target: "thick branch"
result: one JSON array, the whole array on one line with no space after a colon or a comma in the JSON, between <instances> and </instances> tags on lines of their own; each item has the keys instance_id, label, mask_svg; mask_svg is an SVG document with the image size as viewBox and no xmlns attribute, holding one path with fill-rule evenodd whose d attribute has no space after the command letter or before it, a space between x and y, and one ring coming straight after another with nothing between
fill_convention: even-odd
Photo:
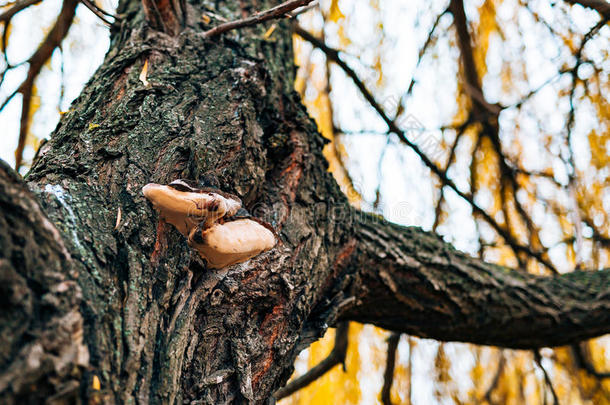
<instances>
[{"instance_id":1,"label":"thick branch","mask_svg":"<svg viewBox=\"0 0 610 405\"><path fill-rule=\"evenodd\" d=\"M457 251L433 234L380 221L374 216L362 215L357 224L360 242L353 256L352 266L356 266L363 280L362 287L356 293L358 305L345 313L341 318L368 323L372 323L387 329L447 341L459 341L513 348L532 348L565 345L610 332L610 269L589 272L579 271L557 276L544 277L525 274L487 263Z\"/></svg>"}]
</instances>

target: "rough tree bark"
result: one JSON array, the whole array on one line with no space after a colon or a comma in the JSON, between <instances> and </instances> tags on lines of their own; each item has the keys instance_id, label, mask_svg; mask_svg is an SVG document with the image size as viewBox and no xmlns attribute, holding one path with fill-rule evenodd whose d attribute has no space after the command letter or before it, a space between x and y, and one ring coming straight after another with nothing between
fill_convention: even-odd
<instances>
[{"instance_id":1,"label":"rough tree bark","mask_svg":"<svg viewBox=\"0 0 610 405\"><path fill-rule=\"evenodd\" d=\"M481 262L453 249L434 235L415 228L397 226L351 208L328 172L321 150L324 142L292 89L294 71L289 22L281 21L271 39L262 38L266 27L257 26L210 38L202 34L214 24L215 13L231 20L271 6L263 1L174 2L123 0L118 8L124 23L112 33L111 47L105 60L63 119L39 155L26 179L29 190L7 167L0 167L0 264L1 284L0 403L36 403L45 398L51 403L262 403L290 377L295 356L339 320L356 320L420 336L520 348L530 348L571 343L610 332L610 271L579 272L559 277L536 277ZM281 237L281 243L271 251L245 263L209 271L176 230L162 222L140 191L147 182L167 183L177 178L199 179L212 174L224 190L239 195L250 212L272 224ZM212 24L204 25L201 15L211 11ZM146 80L139 80L145 61L149 64Z\"/></svg>"}]
</instances>

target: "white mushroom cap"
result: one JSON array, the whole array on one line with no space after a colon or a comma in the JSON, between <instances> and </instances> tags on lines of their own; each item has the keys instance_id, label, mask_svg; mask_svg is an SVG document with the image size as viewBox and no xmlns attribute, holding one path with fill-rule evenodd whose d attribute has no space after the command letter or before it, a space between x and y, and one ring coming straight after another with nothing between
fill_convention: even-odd
<instances>
[{"instance_id":1,"label":"white mushroom cap","mask_svg":"<svg viewBox=\"0 0 610 405\"><path fill-rule=\"evenodd\" d=\"M241 206L241 201L236 197L205 190L196 189L185 185L179 189L175 187L150 183L143 187L142 191L144 195L160 213L161 217L167 222L175 226L183 235L188 236L191 230L204 220L206 224L211 224L219 218L234 215Z\"/></svg>"},{"instance_id":2,"label":"white mushroom cap","mask_svg":"<svg viewBox=\"0 0 610 405\"><path fill-rule=\"evenodd\" d=\"M249 219L239 219L237 220L214 225L208 229L197 228L193 229L189 238L189 244L198 251L201 257L207 260L209 268L220 268L245 261L274 247L277 241L273 232L256 221Z\"/></svg>"}]
</instances>

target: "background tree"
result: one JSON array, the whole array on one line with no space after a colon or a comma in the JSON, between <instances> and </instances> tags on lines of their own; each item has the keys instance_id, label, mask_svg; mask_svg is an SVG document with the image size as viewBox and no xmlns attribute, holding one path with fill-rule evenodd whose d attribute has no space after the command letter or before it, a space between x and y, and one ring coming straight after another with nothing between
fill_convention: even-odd
<instances>
[{"instance_id":1,"label":"background tree","mask_svg":"<svg viewBox=\"0 0 610 405\"><path fill-rule=\"evenodd\" d=\"M7 167L2 170L4 314L0 390L5 401L44 398L57 402L177 402L182 400L212 403L262 401L287 379L295 355L338 320L358 320L398 331L388 337L382 330L345 323L309 352L311 366L334 344L331 354L303 378L274 394L279 399L335 366L334 371L286 401L351 403L427 401L424 385L414 385L423 364L433 365L434 395L440 402L477 403L608 402L607 365L603 341L576 342L608 332L608 272L608 241L608 3L581 1L580 5L486 1L474 4L454 1L417 7L418 61L404 82L396 79L393 49L400 49L392 15L401 13L397 5L294 2L258 15L275 4L126 1L110 14L106 5L82 3L111 26L111 48L103 64L62 119L50 142L42 147L27 178L34 198ZM175 231L163 224L138 192L143 183L211 173L220 179L223 187L239 194L254 213L272 223L282 234L283 246L247 265L208 272ZM4 63L2 108L14 108L21 93L20 127L14 162L18 168L37 145L31 128L36 125L38 106L36 79L62 50L58 72L64 72L62 41L74 27L77 2L64 1L45 37L23 64L9 61L12 21L38 2L7 3L2 10ZM419 229L399 227L349 208L325 170L321 141L292 93L292 30L299 68L295 85L327 140L324 157L352 204L403 222L427 226L482 259L518 269L510 272L460 254ZM422 189L421 173L436 188L434 210L417 210L423 193L411 193L406 200L414 218L392 218L393 189L401 180ZM371 139L385 138L378 165L378 184L371 187L370 175L353 163ZM520 352L424 342L400 334L531 349ZM464 243L465 211L472 214L476 240ZM383 163L392 154L406 158L402 165ZM570 348L539 352L541 346L569 344ZM530 275L573 272L563 277L538 278ZM357 344L373 349L363 361ZM389 176L387 169L403 171L404 180ZM55 233L34 199L60 230ZM359 382L364 372L379 380ZM62 85L58 105L66 104Z\"/></svg>"}]
</instances>

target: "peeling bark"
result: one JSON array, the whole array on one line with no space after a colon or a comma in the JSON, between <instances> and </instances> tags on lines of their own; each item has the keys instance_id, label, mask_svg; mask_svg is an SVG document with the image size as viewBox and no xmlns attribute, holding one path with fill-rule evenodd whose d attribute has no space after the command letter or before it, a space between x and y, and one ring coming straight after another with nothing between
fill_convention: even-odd
<instances>
[{"instance_id":1,"label":"peeling bark","mask_svg":"<svg viewBox=\"0 0 610 405\"><path fill-rule=\"evenodd\" d=\"M535 347L573 342L610 331L608 270L553 278L537 278L523 275L467 257L427 232L380 222L351 208L329 173L321 152L324 142L293 90L291 32L287 21L279 22L273 41L263 40L264 26L255 26L209 39L202 34L210 28L199 17L209 9L229 20L272 5L254 2L242 11L235 2L187 3L180 32L161 32L137 1L126 0L118 7L124 23L113 35L107 58L65 115L26 177L29 186L60 235L60 239L14 175L5 175L22 194L11 196L10 187L2 190L0 197L12 203L0 213L1 221L23 221L21 242L2 243L2 248L30 244L20 255L2 253L3 275L20 295L11 302L0 327L14 330L2 359L0 394L9 402L60 394L65 387L84 403L262 403L290 377L295 356L340 319L354 319L422 336L514 347ZM282 240L275 248L246 262L226 268L209 270L174 227L164 223L140 191L147 182L166 184L177 178L198 180L215 177L223 190L237 195L253 215L271 224ZM56 331L64 318L73 331L82 326L82 341L88 350L87 362L78 336L68 341L57 334L58 348L80 354L67 357L76 374L40 366L36 378L46 387L43 392L21 384L12 369L23 367L19 354L48 331ZM31 309L58 283L70 283L68 297L44 313ZM148 65L147 84L139 79L145 61ZM11 208L23 202L31 205L14 215ZM540 322L540 328L524 327L533 321Z\"/></svg>"}]
</instances>

